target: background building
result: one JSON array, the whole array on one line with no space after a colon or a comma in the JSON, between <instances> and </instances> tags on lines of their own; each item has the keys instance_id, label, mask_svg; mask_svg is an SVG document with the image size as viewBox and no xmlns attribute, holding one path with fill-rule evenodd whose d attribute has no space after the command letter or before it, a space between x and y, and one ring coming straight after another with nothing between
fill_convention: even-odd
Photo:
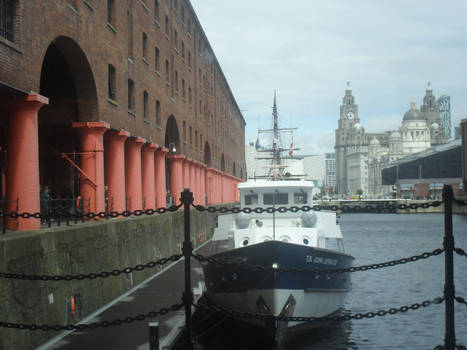
<instances>
[{"instance_id":1,"label":"background building","mask_svg":"<svg viewBox=\"0 0 467 350\"><path fill-rule=\"evenodd\" d=\"M105 210L105 198L110 209L118 211L166 206L166 193L176 202L183 187L191 187L198 203L216 203L234 200L235 186L245 175L244 136L245 122L209 42L189 1L110 1L75 0L26 2L13 0L2 2L2 27L0 31L0 147L9 156L1 171L6 182L2 186L2 196L9 201L19 201L18 212L38 212L40 186L49 186L53 197L80 195L87 200L85 210L96 212ZM39 225L36 219L17 219L12 229L37 229Z\"/></svg>"},{"instance_id":2,"label":"background building","mask_svg":"<svg viewBox=\"0 0 467 350\"><path fill-rule=\"evenodd\" d=\"M399 129L380 133L367 133L361 124L358 115L358 107L355 103L355 99L348 83L340 109L340 116L336 132L335 143L337 192L342 196L355 195L358 190L362 190L364 194L373 197L381 197L392 193L392 187L381 183L381 169L387 166L396 160L411 154L423 151L433 146L446 142L446 132L441 120L439 107L429 83L419 111L416 106L415 100L411 102L410 108L404 115ZM446 100L442 98L444 111L447 107L443 104Z\"/></svg>"},{"instance_id":3,"label":"background building","mask_svg":"<svg viewBox=\"0 0 467 350\"><path fill-rule=\"evenodd\" d=\"M336 163L335 154L333 153L325 153L324 158L325 156L325 185L327 189L327 192L331 194L335 194L336 184Z\"/></svg>"},{"instance_id":4,"label":"background building","mask_svg":"<svg viewBox=\"0 0 467 350\"><path fill-rule=\"evenodd\" d=\"M451 138L452 134L451 112L450 103L450 96L446 95L441 95L437 102L439 106L441 123L442 128L444 128L445 136L445 137L448 141Z\"/></svg>"},{"instance_id":5,"label":"background building","mask_svg":"<svg viewBox=\"0 0 467 350\"><path fill-rule=\"evenodd\" d=\"M458 139L441 145L437 145L418 153L407 156L396 161L382 169L382 175L383 185L396 185L398 197L414 199L430 199L434 198L441 199L443 185L448 184L453 186L453 190L455 195L461 194L463 189L462 168L462 149L461 140Z\"/></svg>"}]
</instances>

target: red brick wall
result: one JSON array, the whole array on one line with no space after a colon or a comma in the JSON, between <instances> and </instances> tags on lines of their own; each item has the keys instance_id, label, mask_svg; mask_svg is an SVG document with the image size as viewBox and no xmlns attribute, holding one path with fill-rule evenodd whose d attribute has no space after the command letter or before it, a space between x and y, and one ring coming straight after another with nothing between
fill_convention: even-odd
<instances>
[{"instance_id":1,"label":"red brick wall","mask_svg":"<svg viewBox=\"0 0 467 350\"><path fill-rule=\"evenodd\" d=\"M140 136L161 145L165 144L165 129L168 118L172 115L176 118L182 145L181 153L200 161L204 162L204 145L206 141L210 144L212 166L220 168L221 157L223 153L227 172L232 174L235 161L238 177L241 170L245 175L244 142L244 120L222 72L189 1L178 0L178 9L174 8L173 0L159 0L159 21L154 20L154 0L135 0L131 1L115 0L114 21L110 27L107 22L107 0L92 0L30 1L18 0L14 44L0 38L0 81L21 89L39 92L42 63L48 47L59 35L71 38L83 52L88 61L97 90L97 111L80 116L81 121L97 119L110 123L111 128L129 130L133 136ZM116 105L108 102L108 67L111 63L116 69ZM132 79L135 84L135 116L127 112L127 79ZM161 102L161 126L155 126L155 113L156 99ZM148 119L143 121L143 91L148 91ZM143 31L147 36L147 58L142 58L142 43ZM160 69L156 72L154 58L156 45L159 50ZM167 85L165 70L165 59L170 61L170 77ZM129 31L127 11L132 14L133 30ZM165 33L165 16L169 17L169 34ZM129 32L133 42L133 54L129 52ZM189 126L193 128L193 145L189 139ZM185 98L182 98L182 79L185 80ZM192 102L190 106L188 93L190 86L192 90ZM183 122L186 123L186 140L183 139ZM188 64L188 52L191 52L191 68ZM73 75L85 74L78 70L73 71ZM194 138L196 130L198 137L197 147ZM174 82L176 71L178 76L178 85ZM184 60L181 50L183 40L184 46ZM175 30L177 34L177 44L175 48ZM182 18L182 6L184 14L184 22ZM202 103L201 112L199 106L201 99Z\"/></svg>"}]
</instances>

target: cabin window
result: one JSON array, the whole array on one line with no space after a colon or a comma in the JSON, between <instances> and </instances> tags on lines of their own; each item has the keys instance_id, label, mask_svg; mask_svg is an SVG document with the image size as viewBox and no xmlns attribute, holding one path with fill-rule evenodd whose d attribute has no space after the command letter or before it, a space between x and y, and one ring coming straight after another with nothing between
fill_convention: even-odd
<instances>
[{"instance_id":1,"label":"cabin window","mask_svg":"<svg viewBox=\"0 0 467 350\"><path fill-rule=\"evenodd\" d=\"M244 196L245 201L245 205L254 205L258 203L258 195L256 194L245 194L245 198Z\"/></svg>"},{"instance_id":2,"label":"cabin window","mask_svg":"<svg viewBox=\"0 0 467 350\"><path fill-rule=\"evenodd\" d=\"M307 197L308 197L307 193L299 192L295 192L294 195L294 204L307 204Z\"/></svg>"},{"instance_id":3,"label":"cabin window","mask_svg":"<svg viewBox=\"0 0 467 350\"><path fill-rule=\"evenodd\" d=\"M266 205L287 205L288 203L288 194L286 193L265 193L263 196L263 203Z\"/></svg>"}]
</instances>

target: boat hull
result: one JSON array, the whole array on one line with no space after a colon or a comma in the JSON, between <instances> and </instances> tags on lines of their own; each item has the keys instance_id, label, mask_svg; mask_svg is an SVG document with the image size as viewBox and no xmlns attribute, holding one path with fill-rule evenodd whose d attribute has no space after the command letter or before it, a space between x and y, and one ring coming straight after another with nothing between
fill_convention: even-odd
<instances>
[{"instance_id":1,"label":"boat hull","mask_svg":"<svg viewBox=\"0 0 467 350\"><path fill-rule=\"evenodd\" d=\"M265 314L277 316L300 317L322 317L330 315L340 309L351 286L350 273L300 272L286 272L275 269L267 268L263 269L238 267L232 264L222 265L214 263L209 263L203 266L206 286L206 302L224 309L254 314ZM269 267L273 265L284 268L323 270L350 267L354 258L347 254L335 251L276 241L268 241L249 246L235 249L216 254L211 257L225 261ZM243 322L251 323L259 326L270 327L277 341L281 341L288 332L288 328L299 328L303 322L267 322L253 318L242 318Z\"/></svg>"}]
</instances>

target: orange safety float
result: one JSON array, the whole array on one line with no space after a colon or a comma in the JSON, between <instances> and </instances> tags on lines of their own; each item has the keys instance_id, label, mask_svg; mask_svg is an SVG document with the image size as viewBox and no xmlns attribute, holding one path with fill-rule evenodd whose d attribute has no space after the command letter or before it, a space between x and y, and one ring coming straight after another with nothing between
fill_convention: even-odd
<instances>
[{"instance_id":1,"label":"orange safety float","mask_svg":"<svg viewBox=\"0 0 467 350\"><path fill-rule=\"evenodd\" d=\"M71 317L74 318L75 314L75 300L73 296L71 296L70 299L70 305Z\"/></svg>"},{"instance_id":2,"label":"orange safety float","mask_svg":"<svg viewBox=\"0 0 467 350\"><path fill-rule=\"evenodd\" d=\"M202 233L201 232L198 236L198 241L202 243L202 241L203 243L205 239L205 235Z\"/></svg>"}]
</instances>

